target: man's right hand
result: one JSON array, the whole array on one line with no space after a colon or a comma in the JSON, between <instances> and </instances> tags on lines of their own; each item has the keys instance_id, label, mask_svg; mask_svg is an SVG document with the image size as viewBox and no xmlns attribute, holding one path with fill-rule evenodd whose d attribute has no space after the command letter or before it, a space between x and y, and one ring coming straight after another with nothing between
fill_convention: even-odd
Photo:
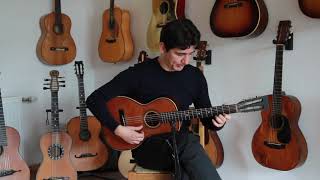
<instances>
[{"instance_id":1,"label":"man's right hand","mask_svg":"<svg viewBox=\"0 0 320 180\"><path fill-rule=\"evenodd\" d=\"M141 140L142 142L144 138L144 132L139 132L143 127L142 125L137 127L133 126L126 126L118 125L114 132L117 136L121 137L124 141L125 141L130 144L140 144Z\"/></svg>"}]
</instances>

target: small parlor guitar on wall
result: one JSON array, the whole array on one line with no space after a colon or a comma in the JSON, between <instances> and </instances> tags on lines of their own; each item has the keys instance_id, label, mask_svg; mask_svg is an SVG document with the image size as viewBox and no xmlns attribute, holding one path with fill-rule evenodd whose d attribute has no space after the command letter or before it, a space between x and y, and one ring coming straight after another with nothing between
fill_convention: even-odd
<instances>
[{"instance_id":1,"label":"small parlor guitar on wall","mask_svg":"<svg viewBox=\"0 0 320 180\"><path fill-rule=\"evenodd\" d=\"M290 47L289 38L292 38L290 33L291 21L281 21L279 22L277 39L273 42L276 44L276 51L275 68L274 79L273 94L268 96L269 102L269 107L261 112L262 122L254 135L252 141L252 152L257 162L266 167L279 170L290 170L303 164L307 157L307 143L298 125L299 118L301 111L301 105L299 101L296 97L289 95L285 95L282 91L282 79L283 57L283 53L284 47Z\"/></svg>"},{"instance_id":2,"label":"small parlor guitar on wall","mask_svg":"<svg viewBox=\"0 0 320 180\"><path fill-rule=\"evenodd\" d=\"M119 7L115 7L114 0L110 0L110 8L104 11L103 16L102 23L103 21L102 32L100 38L98 50L101 60L106 62L115 63L121 61L126 61L131 59L133 55L134 47L130 29L130 16L129 11L120 9Z\"/></svg>"},{"instance_id":3,"label":"small parlor guitar on wall","mask_svg":"<svg viewBox=\"0 0 320 180\"><path fill-rule=\"evenodd\" d=\"M77 171L88 171L97 169L105 164L108 158L108 151L106 147L102 142L99 137L101 130L101 125L99 121L93 116L87 116L85 100L84 81L83 79L84 73L83 61L75 61L75 73L77 77L78 81L79 99L79 104L80 116L75 117L70 120L67 125L67 133L71 136L72 140L72 144L70 153L70 157L72 162L74 166Z\"/></svg>"},{"instance_id":4,"label":"small parlor guitar on wall","mask_svg":"<svg viewBox=\"0 0 320 180\"><path fill-rule=\"evenodd\" d=\"M3 180L29 180L30 178L30 171L26 163L21 157L19 153L20 137L20 136L17 130L11 127L5 126L4 114L3 110L1 92L1 88L0 90L0 179Z\"/></svg>"},{"instance_id":5,"label":"small parlor guitar on wall","mask_svg":"<svg viewBox=\"0 0 320 180\"><path fill-rule=\"evenodd\" d=\"M40 19L41 36L37 44L37 55L40 60L45 63L51 65L60 65L67 64L71 62L75 59L76 55L76 48L75 43L70 33L71 25L71 21L69 17L65 14L61 13L61 4L60 0L54 0L55 6L55 11L45 16Z\"/></svg>"},{"instance_id":6,"label":"small parlor guitar on wall","mask_svg":"<svg viewBox=\"0 0 320 180\"><path fill-rule=\"evenodd\" d=\"M41 136L40 143L40 147L43 155L43 159L37 172L36 177L37 180L54 180L58 179L65 180L77 180L77 173L72 164L70 157L70 151L72 143L71 137L59 127L59 114L60 110L58 104L58 93L59 87L64 87L65 85L59 83L64 83L64 81L59 81L59 72L53 69L50 73L51 79L45 79L45 81L50 81L50 83L44 85L48 85L51 87L44 87L44 89L50 89L51 93L51 109L47 111L51 112L51 131Z\"/></svg>"},{"instance_id":7,"label":"small parlor guitar on wall","mask_svg":"<svg viewBox=\"0 0 320 180\"><path fill-rule=\"evenodd\" d=\"M171 99L164 97L158 98L146 104L140 103L126 96L118 96L113 98L106 103L106 107L116 122L124 126L143 126L142 130L144 133L145 139L151 136L159 134L171 132L171 128L170 121L178 121L176 124L176 129L180 130L181 121L189 121L194 118L205 118L212 117L217 114L221 114L225 113L229 114L234 113L256 111L263 109L267 105L267 100L263 97L259 97L247 99L235 104L218 106L207 108L184 110L186 111L177 111L177 106ZM141 144L130 144L125 141L116 135L107 128L103 128L107 142L112 148L121 151L136 148Z\"/></svg>"},{"instance_id":8,"label":"small parlor guitar on wall","mask_svg":"<svg viewBox=\"0 0 320 180\"><path fill-rule=\"evenodd\" d=\"M150 50L155 52L159 51L159 49L160 33L162 28L166 23L176 19L184 18L185 16L184 12L185 4L185 0L152 0L152 15L148 26L147 37L147 45Z\"/></svg>"},{"instance_id":9,"label":"small parlor guitar on wall","mask_svg":"<svg viewBox=\"0 0 320 180\"><path fill-rule=\"evenodd\" d=\"M212 9L210 17L210 25L212 32L216 35L220 37L226 38L235 37L254 37L260 35L265 29L267 25L268 21L268 13L267 9L263 0L216 0Z\"/></svg>"},{"instance_id":10,"label":"small parlor guitar on wall","mask_svg":"<svg viewBox=\"0 0 320 180\"><path fill-rule=\"evenodd\" d=\"M222 165L224 158L224 152L222 144L218 135L217 132L210 130L203 126L199 119L193 119L191 122L191 126L194 128L193 132L196 132L200 137L200 143L203 147L207 153L211 161L216 168L218 168ZM200 41L200 42L197 48L197 54L195 59L196 61L196 66L203 72L204 70L203 65L203 61L205 61L207 57L207 51L206 49L207 45L207 41Z\"/></svg>"},{"instance_id":11,"label":"small parlor guitar on wall","mask_svg":"<svg viewBox=\"0 0 320 180\"><path fill-rule=\"evenodd\" d=\"M318 0L299 0L299 6L302 12L306 15L313 18L320 18L320 1Z\"/></svg>"}]
</instances>

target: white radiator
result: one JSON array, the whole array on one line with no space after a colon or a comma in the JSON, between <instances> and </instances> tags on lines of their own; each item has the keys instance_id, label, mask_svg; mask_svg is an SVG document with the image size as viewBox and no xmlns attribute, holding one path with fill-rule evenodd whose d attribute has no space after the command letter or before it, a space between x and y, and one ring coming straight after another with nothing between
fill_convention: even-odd
<instances>
[{"instance_id":1,"label":"white radiator","mask_svg":"<svg viewBox=\"0 0 320 180\"><path fill-rule=\"evenodd\" d=\"M20 136L20 153L23 159L24 155L24 148L23 137L21 137L23 134L22 125L21 113L22 115L22 97L4 97L2 98L3 106L4 118L6 126L10 126L13 127L19 132Z\"/></svg>"}]
</instances>

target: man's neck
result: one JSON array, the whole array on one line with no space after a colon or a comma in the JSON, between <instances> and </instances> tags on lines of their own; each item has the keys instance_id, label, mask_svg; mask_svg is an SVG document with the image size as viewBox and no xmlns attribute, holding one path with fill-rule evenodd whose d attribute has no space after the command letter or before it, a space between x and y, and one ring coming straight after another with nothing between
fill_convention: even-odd
<instances>
[{"instance_id":1,"label":"man's neck","mask_svg":"<svg viewBox=\"0 0 320 180\"><path fill-rule=\"evenodd\" d=\"M170 67L167 60L164 58L166 57L160 56L159 55L158 59L157 59L162 69L166 70L164 71L170 71L168 72L172 71L170 68Z\"/></svg>"}]
</instances>

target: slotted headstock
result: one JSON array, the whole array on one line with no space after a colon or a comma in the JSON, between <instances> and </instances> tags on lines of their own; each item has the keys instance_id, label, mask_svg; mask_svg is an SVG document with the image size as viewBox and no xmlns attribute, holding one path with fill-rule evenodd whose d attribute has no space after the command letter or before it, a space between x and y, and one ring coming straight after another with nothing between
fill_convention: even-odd
<instances>
[{"instance_id":1,"label":"slotted headstock","mask_svg":"<svg viewBox=\"0 0 320 180\"><path fill-rule=\"evenodd\" d=\"M256 97L243 100L237 103L238 112L249 112L262 110L267 108L268 106L268 100L267 96L258 96L260 97Z\"/></svg>"},{"instance_id":2,"label":"slotted headstock","mask_svg":"<svg viewBox=\"0 0 320 180\"><path fill-rule=\"evenodd\" d=\"M148 55L146 51L142 50L143 51L140 51L138 58L138 63L141 63L148 59L148 57L147 59Z\"/></svg>"},{"instance_id":3,"label":"slotted headstock","mask_svg":"<svg viewBox=\"0 0 320 180\"><path fill-rule=\"evenodd\" d=\"M74 67L76 76L79 78L79 77L83 77L84 73L84 66L82 61L75 61Z\"/></svg>"},{"instance_id":4,"label":"slotted headstock","mask_svg":"<svg viewBox=\"0 0 320 180\"><path fill-rule=\"evenodd\" d=\"M203 71L203 67L202 62L206 60L207 56L207 41L200 41L196 49L197 49L197 53L195 58L193 58L197 61L196 66L202 71Z\"/></svg>"},{"instance_id":5,"label":"slotted headstock","mask_svg":"<svg viewBox=\"0 0 320 180\"><path fill-rule=\"evenodd\" d=\"M60 86L61 87L65 87L65 81L60 81L57 79L62 78L64 77L59 77L59 71L55 70L51 70L53 71L50 71L49 76L50 74L50 79L45 79L45 81L50 81L50 83L45 83L43 89L45 90L50 89L52 93L53 92L58 92Z\"/></svg>"},{"instance_id":6,"label":"slotted headstock","mask_svg":"<svg viewBox=\"0 0 320 180\"><path fill-rule=\"evenodd\" d=\"M291 31L291 21L289 20L285 20L287 21L280 21L278 27L277 35L276 40L273 41L275 45L276 44L285 45L290 37Z\"/></svg>"}]
</instances>

